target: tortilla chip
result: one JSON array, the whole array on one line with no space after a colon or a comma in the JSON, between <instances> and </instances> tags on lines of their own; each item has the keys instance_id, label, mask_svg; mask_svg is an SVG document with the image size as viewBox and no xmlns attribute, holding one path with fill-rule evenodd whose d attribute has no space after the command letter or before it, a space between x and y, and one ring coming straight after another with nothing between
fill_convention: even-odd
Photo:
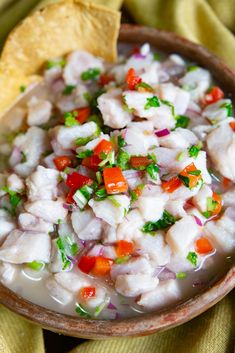
<instances>
[{"instance_id":1,"label":"tortilla chip","mask_svg":"<svg viewBox=\"0 0 235 353\"><path fill-rule=\"evenodd\" d=\"M119 29L120 19L120 13L102 6L89 3L78 0L67 0L51 4L42 9L36 11L24 20L12 31L7 40L3 49L0 59L0 116L10 108L15 102L20 92L19 87L23 85L28 86L30 83L40 81L40 77L36 75L45 63L50 59L66 55L72 51L78 49L84 50L111 62L116 59L116 46Z\"/></svg>"},{"instance_id":2,"label":"tortilla chip","mask_svg":"<svg viewBox=\"0 0 235 353\"><path fill-rule=\"evenodd\" d=\"M28 76L28 77L20 75L19 73L14 71L14 70L9 69L2 72L0 72L0 117L1 115L6 113L6 112L12 105L16 103L18 98L20 98L20 87L23 86L28 87L35 83L39 82L42 78L40 76L34 75Z\"/></svg>"},{"instance_id":3,"label":"tortilla chip","mask_svg":"<svg viewBox=\"0 0 235 353\"><path fill-rule=\"evenodd\" d=\"M65 55L76 49L83 49L97 56L103 57L106 61L114 61L116 58L116 44L119 28L120 16L119 12L107 8L99 5L94 5L90 3L77 0L69 0L49 5L42 9L35 12L24 20L21 24L16 27L9 36L3 49L0 61L0 70L8 68L15 70L26 76L37 73L42 66L48 59Z\"/></svg>"}]
</instances>

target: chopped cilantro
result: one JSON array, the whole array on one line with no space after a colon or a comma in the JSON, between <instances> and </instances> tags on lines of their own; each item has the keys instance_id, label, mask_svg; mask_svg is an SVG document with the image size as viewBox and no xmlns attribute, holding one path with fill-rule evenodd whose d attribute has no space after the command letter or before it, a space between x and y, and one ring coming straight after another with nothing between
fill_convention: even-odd
<instances>
[{"instance_id":1,"label":"chopped cilantro","mask_svg":"<svg viewBox=\"0 0 235 353\"><path fill-rule=\"evenodd\" d=\"M131 190L130 191L129 193L131 197L131 202L137 201L138 200L138 196L136 192Z\"/></svg>"},{"instance_id":2,"label":"chopped cilantro","mask_svg":"<svg viewBox=\"0 0 235 353\"><path fill-rule=\"evenodd\" d=\"M201 174L201 170L195 170L193 171L189 171L188 174L190 175L199 176Z\"/></svg>"},{"instance_id":3,"label":"chopped cilantro","mask_svg":"<svg viewBox=\"0 0 235 353\"><path fill-rule=\"evenodd\" d=\"M171 112L173 117L175 116L175 110L174 105L170 102L166 100L160 100L162 104L163 104L171 108Z\"/></svg>"},{"instance_id":4,"label":"chopped cilantro","mask_svg":"<svg viewBox=\"0 0 235 353\"><path fill-rule=\"evenodd\" d=\"M57 222L58 226L60 224L62 224L62 220L60 219L58 219Z\"/></svg>"},{"instance_id":5,"label":"chopped cilantro","mask_svg":"<svg viewBox=\"0 0 235 353\"><path fill-rule=\"evenodd\" d=\"M25 85L21 85L19 88L20 92L23 93L25 92L27 87Z\"/></svg>"},{"instance_id":6,"label":"chopped cilantro","mask_svg":"<svg viewBox=\"0 0 235 353\"><path fill-rule=\"evenodd\" d=\"M56 61L52 61L52 60L47 62L46 67L47 70L51 69L55 67L59 67L64 68L66 64L66 61L63 59Z\"/></svg>"},{"instance_id":7,"label":"chopped cilantro","mask_svg":"<svg viewBox=\"0 0 235 353\"><path fill-rule=\"evenodd\" d=\"M146 233L150 233L167 228L176 222L176 221L175 217L165 210L164 211L162 217L162 218L155 222L146 222L142 228L142 232Z\"/></svg>"},{"instance_id":8,"label":"chopped cilantro","mask_svg":"<svg viewBox=\"0 0 235 353\"><path fill-rule=\"evenodd\" d=\"M98 184L101 184L103 180L102 177L102 175L100 171L97 171L96 173L96 177Z\"/></svg>"},{"instance_id":9,"label":"chopped cilantro","mask_svg":"<svg viewBox=\"0 0 235 353\"><path fill-rule=\"evenodd\" d=\"M117 264L123 264L127 262L130 258L130 256L126 255L127 256L123 256L116 258L114 262Z\"/></svg>"},{"instance_id":10,"label":"chopped cilantro","mask_svg":"<svg viewBox=\"0 0 235 353\"><path fill-rule=\"evenodd\" d=\"M184 272L180 272L176 273L176 278L179 279L183 279L187 277L187 274Z\"/></svg>"},{"instance_id":11,"label":"chopped cilantro","mask_svg":"<svg viewBox=\"0 0 235 353\"><path fill-rule=\"evenodd\" d=\"M195 65L191 65L193 66L189 66L187 69L187 72L191 72L196 70L200 68L199 67Z\"/></svg>"},{"instance_id":12,"label":"chopped cilantro","mask_svg":"<svg viewBox=\"0 0 235 353\"><path fill-rule=\"evenodd\" d=\"M21 198L16 192L11 190L7 187L3 187L2 190L9 194L9 199L11 207L10 209L7 209L9 213L10 212L14 217L16 214L16 209L20 202L21 202Z\"/></svg>"},{"instance_id":13,"label":"chopped cilantro","mask_svg":"<svg viewBox=\"0 0 235 353\"><path fill-rule=\"evenodd\" d=\"M157 180L157 178L159 171L159 167L155 164L150 164L146 166L146 171L153 180Z\"/></svg>"},{"instance_id":14,"label":"chopped cilantro","mask_svg":"<svg viewBox=\"0 0 235 353\"><path fill-rule=\"evenodd\" d=\"M227 112L227 116L229 117L233 116L233 108L232 103L227 103L227 102L223 104L219 107L221 108L225 108Z\"/></svg>"},{"instance_id":15,"label":"chopped cilantro","mask_svg":"<svg viewBox=\"0 0 235 353\"><path fill-rule=\"evenodd\" d=\"M116 200L114 196L108 196L107 198L111 201L113 205L117 208L121 207L121 204Z\"/></svg>"},{"instance_id":16,"label":"chopped cilantro","mask_svg":"<svg viewBox=\"0 0 235 353\"><path fill-rule=\"evenodd\" d=\"M67 127L71 127L74 126L79 125L79 123L76 119L75 114L70 112L66 112L64 115L65 122L65 126Z\"/></svg>"},{"instance_id":17,"label":"chopped cilantro","mask_svg":"<svg viewBox=\"0 0 235 353\"><path fill-rule=\"evenodd\" d=\"M120 134L117 138L118 143L118 147L120 148L125 146L126 144L125 140Z\"/></svg>"},{"instance_id":18,"label":"chopped cilantro","mask_svg":"<svg viewBox=\"0 0 235 353\"><path fill-rule=\"evenodd\" d=\"M97 78L100 74L100 69L96 68L92 68L85 71L81 74L81 79L84 81L93 80L97 79Z\"/></svg>"},{"instance_id":19,"label":"chopped cilantro","mask_svg":"<svg viewBox=\"0 0 235 353\"><path fill-rule=\"evenodd\" d=\"M75 85L67 85L62 92L63 95L70 95L76 87Z\"/></svg>"},{"instance_id":20,"label":"chopped cilantro","mask_svg":"<svg viewBox=\"0 0 235 353\"><path fill-rule=\"evenodd\" d=\"M184 157L185 153L185 151L184 153L183 151L179 153L176 158L177 161L182 161Z\"/></svg>"},{"instance_id":21,"label":"chopped cilantro","mask_svg":"<svg viewBox=\"0 0 235 353\"><path fill-rule=\"evenodd\" d=\"M98 189L95 193L95 194L100 202L102 200L104 199L108 197L106 196L108 196L105 188L100 188L102 189Z\"/></svg>"},{"instance_id":22,"label":"chopped cilantro","mask_svg":"<svg viewBox=\"0 0 235 353\"><path fill-rule=\"evenodd\" d=\"M35 271L39 271L44 268L44 263L42 262L37 261L33 261L31 262L26 264L27 267Z\"/></svg>"},{"instance_id":23,"label":"chopped cilantro","mask_svg":"<svg viewBox=\"0 0 235 353\"><path fill-rule=\"evenodd\" d=\"M186 116L182 115L178 115L177 117L176 115L176 124L175 128L181 127L182 128L187 128L190 122L190 118L189 118Z\"/></svg>"},{"instance_id":24,"label":"chopped cilantro","mask_svg":"<svg viewBox=\"0 0 235 353\"><path fill-rule=\"evenodd\" d=\"M100 155L101 156L102 162L99 163L99 166L102 167L108 163L111 167L114 164L115 160L115 155L114 151L110 151L112 152L109 152L106 156L102 151Z\"/></svg>"},{"instance_id":25,"label":"chopped cilantro","mask_svg":"<svg viewBox=\"0 0 235 353\"><path fill-rule=\"evenodd\" d=\"M194 252L189 252L186 258L189 262L191 262L192 265L196 267L197 265L197 261L198 257L196 253Z\"/></svg>"},{"instance_id":26,"label":"chopped cilantro","mask_svg":"<svg viewBox=\"0 0 235 353\"><path fill-rule=\"evenodd\" d=\"M154 153L150 153L149 155L148 153L148 159L152 160L156 163L157 163L157 159L155 154Z\"/></svg>"},{"instance_id":27,"label":"chopped cilantro","mask_svg":"<svg viewBox=\"0 0 235 353\"><path fill-rule=\"evenodd\" d=\"M27 158L26 154L22 151L20 152L21 154L21 159L20 163L24 163L27 162Z\"/></svg>"},{"instance_id":28,"label":"chopped cilantro","mask_svg":"<svg viewBox=\"0 0 235 353\"><path fill-rule=\"evenodd\" d=\"M129 169L128 168L128 166L130 158L129 154L125 151L121 149L120 148L117 158L117 165L123 170Z\"/></svg>"},{"instance_id":29,"label":"chopped cilantro","mask_svg":"<svg viewBox=\"0 0 235 353\"><path fill-rule=\"evenodd\" d=\"M157 96L154 96L150 98L147 98L147 102L144 107L144 109L148 110L149 109L152 107L159 107L160 105L160 101Z\"/></svg>"},{"instance_id":30,"label":"chopped cilantro","mask_svg":"<svg viewBox=\"0 0 235 353\"><path fill-rule=\"evenodd\" d=\"M154 90L153 87L148 84L144 82L141 82L135 85L135 89L142 88L146 89L144 90L152 91Z\"/></svg>"},{"instance_id":31,"label":"chopped cilantro","mask_svg":"<svg viewBox=\"0 0 235 353\"><path fill-rule=\"evenodd\" d=\"M77 158L82 159L90 156L93 155L93 151L91 150L84 150L86 151L82 151L77 154Z\"/></svg>"},{"instance_id":32,"label":"chopped cilantro","mask_svg":"<svg viewBox=\"0 0 235 353\"><path fill-rule=\"evenodd\" d=\"M76 307L75 309L76 313L77 313L82 317L87 318L91 318L91 314L79 303L76 303Z\"/></svg>"},{"instance_id":33,"label":"chopped cilantro","mask_svg":"<svg viewBox=\"0 0 235 353\"><path fill-rule=\"evenodd\" d=\"M179 179L181 179L181 180L186 187L189 187L190 183L190 182L189 178L180 174L178 174Z\"/></svg>"},{"instance_id":34,"label":"chopped cilantro","mask_svg":"<svg viewBox=\"0 0 235 353\"><path fill-rule=\"evenodd\" d=\"M61 236L57 239L56 244L60 253L63 266L62 270L64 270L68 268L70 266L71 262L68 256L74 256L78 253L79 249L78 245L74 242L73 242L71 237L69 236Z\"/></svg>"},{"instance_id":35,"label":"chopped cilantro","mask_svg":"<svg viewBox=\"0 0 235 353\"><path fill-rule=\"evenodd\" d=\"M189 156L195 159L197 158L199 153L201 149L201 144L197 144L199 145L193 145L189 148L188 149Z\"/></svg>"},{"instance_id":36,"label":"chopped cilantro","mask_svg":"<svg viewBox=\"0 0 235 353\"><path fill-rule=\"evenodd\" d=\"M161 54L157 53L153 53L153 59L156 61L160 61L161 59Z\"/></svg>"}]
</instances>

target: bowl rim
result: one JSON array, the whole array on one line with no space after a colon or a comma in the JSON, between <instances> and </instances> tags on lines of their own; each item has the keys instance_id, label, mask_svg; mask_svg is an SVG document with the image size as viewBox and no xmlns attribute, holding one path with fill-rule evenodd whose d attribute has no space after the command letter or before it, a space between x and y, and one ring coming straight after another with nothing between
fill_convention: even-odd
<instances>
[{"instance_id":1,"label":"bowl rim","mask_svg":"<svg viewBox=\"0 0 235 353\"><path fill-rule=\"evenodd\" d=\"M211 307L218 302L235 287L235 263L226 274L210 287L186 301L171 308L158 312L144 314L140 317L136 317L114 320L104 320L84 319L63 314L45 308L39 305L30 302L6 287L0 283L0 303L12 311L20 315L28 320L54 332L62 333L69 336L98 339L119 337L136 336L141 336L169 329L184 323L199 315ZM200 55L195 61L209 68L213 75L219 73L217 79L224 82L235 93L235 72L230 68L221 60L202 46L194 43L171 32L164 31L144 26L126 24L122 24L120 30L119 41L133 43L144 42L148 42L156 47L161 47L157 42L159 39L167 45L173 42L176 48L175 52L192 59L193 55ZM220 76L223 71L223 77Z\"/></svg>"}]
</instances>

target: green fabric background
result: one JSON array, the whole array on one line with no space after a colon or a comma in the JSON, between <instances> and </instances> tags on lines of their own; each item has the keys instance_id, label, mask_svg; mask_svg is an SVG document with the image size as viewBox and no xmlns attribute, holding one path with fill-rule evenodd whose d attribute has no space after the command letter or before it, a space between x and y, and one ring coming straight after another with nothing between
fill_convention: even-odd
<instances>
[{"instance_id":1,"label":"green fabric background","mask_svg":"<svg viewBox=\"0 0 235 353\"><path fill-rule=\"evenodd\" d=\"M123 5L122 0L93 0L119 10L122 4L135 22L175 32L191 40L202 44L222 58L235 69L235 38L232 32L235 31L235 0L125 0ZM234 352L235 336L235 290L217 305L190 322L165 332L139 338L122 338L114 340L98 341L86 341L69 353L195 353L229 353ZM44 353L44 347L42 329L27 322L0 305L0 353ZM59 0L46 0L42 1L34 0L0 0L0 48L4 44L4 40L11 29L23 18L36 7L45 5Z\"/></svg>"}]
</instances>

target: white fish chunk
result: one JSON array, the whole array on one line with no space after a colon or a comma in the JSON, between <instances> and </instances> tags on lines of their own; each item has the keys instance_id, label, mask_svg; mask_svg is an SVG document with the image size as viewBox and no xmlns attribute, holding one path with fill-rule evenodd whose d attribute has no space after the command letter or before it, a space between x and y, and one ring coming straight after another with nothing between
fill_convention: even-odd
<instances>
[{"instance_id":1,"label":"white fish chunk","mask_svg":"<svg viewBox=\"0 0 235 353\"><path fill-rule=\"evenodd\" d=\"M135 297L141 294L152 290L156 288L159 282L158 278L152 276L148 274L127 274L125 275L121 275L117 276L115 284L116 291L121 294L128 297Z\"/></svg>"},{"instance_id":2,"label":"white fish chunk","mask_svg":"<svg viewBox=\"0 0 235 353\"><path fill-rule=\"evenodd\" d=\"M197 224L194 218L194 217L187 215L170 227L170 228L167 232L166 237L166 241L169 245L174 253L183 253L187 250L191 243L196 237L200 235L201 228L200 230L200 228Z\"/></svg>"},{"instance_id":3,"label":"white fish chunk","mask_svg":"<svg viewBox=\"0 0 235 353\"><path fill-rule=\"evenodd\" d=\"M101 59L95 57L91 54L87 52L83 51L74 51L68 56L64 70L63 75L66 85L76 85L80 82L82 82L81 78L81 74L85 71L89 70L90 69L98 69L103 72L103 63Z\"/></svg>"},{"instance_id":4,"label":"white fish chunk","mask_svg":"<svg viewBox=\"0 0 235 353\"><path fill-rule=\"evenodd\" d=\"M25 207L26 211L32 214L37 217L42 218L44 221L52 223L56 223L59 221L57 220L62 220L66 218L68 212L63 206L63 201L58 199L57 201L47 200L39 200L31 202L26 202Z\"/></svg>"},{"instance_id":5,"label":"white fish chunk","mask_svg":"<svg viewBox=\"0 0 235 353\"><path fill-rule=\"evenodd\" d=\"M66 150L67 149L75 149L76 147L76 140L79 138L84 138L84 139L97 136L99 135L99 129L96 123L92 121L87 123L70 127L62 126L56 126L53 130L53 134L55 138L55 139L61 147L62 148Z\"/></svg>"},{"instance_id":6,"label":"white fish chunk","mask_svg":"<svg viewBox=\"0 0 235 353\"><path fill-rule=\"evenodd\" d=\"M97 240L101 238L102 228L102 224L100 219L96 218L92 210L88 210L82 211L78 210L73 212L72 213L71 218L73 229L80 239L87 240Z\"/></svg>"},{"instance_id":7,"label":"white fish chunk","mask_svg":"<svg viewBox=\"0 0 235 353\"><path fill-rule=\"evenodd\" d=\"M165 242L163 234L160 232L158 232L153 236L149 234L145 234L140 238L139 238L134 241L137 249L139 249L142 251L143 255L148 257L151 262L154 266L162 266L166 264L170 261L171 251L169 245Z\"/></svg>"},{"instance_id":8,"label":"white fish chunk","mask_svg":"<svg viewBox=\"0 0 235 353\"><path fill-rule=\"evenodd\" d=\"M99 96L97 101L98 103L98 107L101 112L103 120L104 120L104 124L116 129L124 128L132 119L132 114L124 110L123 105L121 94L122 91L119 89L113 89Z\"/></svg>"},{"instance_id":9,"label":"white fish chunk","mask_svg":"<svg viewBox=\"0 0 235 353\"><path fill-rule=\"evenodd\" d=\"M93 211L97 217L102 219L106 222L112 226L114 226L122 222L125 216L125 215L129 208L130 203L130 199L125 195L112 195L113 199L121 206L118 207L108 198L102 201L96 201L92 199L88 202L89 206L93 209Z\"/></svg>"},{"instance_id":10,"label":"white fish chunk","mask_svg":"<svg viewBox=\"0 0 235 353\"><path fill-rule=\"evenodd\" d=\"M217 221L211 221L206 224L205 229L206 232L210 237L213 243L214 241L218 247L223 251L227 253L231 253L234 251L235 247L235 208L233 207L228 207L225 211L221 218Z\"/></svg>"},{"instance_id":11,"label":"white fish chunk","mask_svg":"<svg viewBox=\"0 0 235 353\"><path fill-rule=\"evenodd\" d=\"M21 162L15 165L16 164L11 161L11 157L9 160L10 165L16 173L23 177L26 177L32 173L35 168L38 164L42 153L49 149L48 143L47 132L42 129L38 127L30 127L25 134L21 134L16 137L13 143L13 146L18 148L22 152L26 155L26 162Z\"/></svg>"},{"instance_id":12,"label":"white fish chunk","mask_svg":"<svg viewBox=\"0 0 235 353\"><path fill-rule=\"evenodd\" d=\"M193 201L194 205L198 207L201 212L203 212L207 211L207 199L212 197L213 193L212 189L208 185L204 184L199 191L193 198Z\"/></svg>"},{"instance_id":13,"label":"white fish chunk","mask_svg":"<svg viewBox=\"0 0 235 353\"><path fill-rule=\"evenodd\" d=\"M180 287L178 281L174 280L169 280L161 282L160 282L156 289L153 290L148 292L141 295L140 300L137 301L137 304L144 307L146 309L150 311L153 310L164 308L173 304L179 300L180 300L181 296L181 292Z\"/></svg>"},{"instance_id":14,"label":"white fish chunk","mask_svg":"<svg viewBox=\"0 0 235 353\"><path fill-rule=\"evenodd\" d=\"M36 171L31 174L26 180L27 189L28 193L28 200L32 202L38 200L49 200L56 199L57 195L57 188L59 173L57 170L43 167L39 165L36 170Z\"/></svg>"},{"instance_id":15,"label":"white fish chunk","mask_svg":"<svg viewBox=\"0 0 235 353\"><path fill-rule=\"evenodd\" d=\"M25 231L29 231L44 232L48 233L54 231L53 224L49 222L45 222L44 220L33 215L29 213L25 212L18 215L18 222L21 229Z\"/></svg>"},{"instance_id":16,"label":"white fish chunk","mask_svg":"<svg viewBox=\"0 0 235 353\"><path fill-rule=\"evenodd\" d=\"M115 280L117 276L127 274L153 274L154 269L152 267L147 259L143 257L136 257L123 264L113 264L111 270L111 278Z\"/></svg>"},{"instance_id":17,"label":"white fish chunk","mask_svg":"<svg viewBox=\"0 0 235 353\"><path fill-rule=\"evenodd\" d=\"M0 241L2 241L6 236L9 233L16 227L16 225L14 221L10 216L8 212L2 209L0 209Z\"/></svg>"},{"instance_id":18,"label":"white fish chunk","mask_svg":"<svg viewBox=\"0 0 235 353\"><path fill-rule=\"evenodd\" d=\"M234 164L235 156L235 135L228 123L226 124L222 124L215 129L211 132L209 134L207 138L207 147L209 156L214 164L214 166L223 176L232 180L235 180L235 162Z\"/></svg>"},{"instance_id":19,"label":"white fish chunk","mask_svg":"<svg viewBox=\"0 0 235 353\"><path fill-rule=\"evenodd\" d=\"M191 145L195 145L198 143L198 139L195 134L191 131L187 129L181 128L176 128L175 130L170 132L170 134L163 137L159 137L159 145L168 148L180 148L185 149L191 146Z\"/></svg>"},{"instance_id":20,"label":"white fish chunk","mask_svg":"<svg viewBox=\"0 0 235 353\"><path fill-rule=\"evenodd\" d=\"M58 302L63 305L66 305L70 303L73 299L73 293L72 293L64 288L60 285L58 283L53 277L49 277L46 281L46 287L50 296Z\"/></svg>"},{"instance_id":21,"label":"white fish chunk","mask_svg":"<svg viewBox=\"0 0 235 353\"><path fill-rule=\"evenodd\" d=\"M49 262L50 258L51 241L49 235L45 233L33 232L23 232L19 230L13 230L8 236L6 240L3 244L0 249L0 260L2 261L9 262L15 264L20 264L28 262L37 261L41 261L47 263Z\"/></svg>"},{"instance_id":22,"label":"white fish chunk","mask_svg":"<svg viewBox=\"0 0 235 353\"><path fill-rule=\"evenodd\" d=\"M21 193L24 189L25 188L23 180L17 174L13 173L14 174L10 174L7 179L7 185L10 190L19 193Z\"/></svg>"},{"instance_id":23,"label":"white fish chunk","mask_svg":"<svg viewBox=\"0 0 235 353\"><path fill-rule=\"evenodd\" d=\"M118 226L117 228L117 232L116 236L118 240L122 240L123 239L129 241L143 236L143 232L142 234L141 229L142 228L144 224L144 220L142 216L139 211L136 209L130 211Z\"/></svg>"},{"instance_id":24,"label":"white fish chunk","mask_svg":"<svg viewBox=\"0 0 235 353\"><path fill-rule=\"evenodd\" d=\"M50 118L52 110L52 105L50 101L37 98L38 97L34 96L27 102L28 110L27 122L29 126L35 126L44 124L48 122Z\"/></svg>"}]
</instances>

